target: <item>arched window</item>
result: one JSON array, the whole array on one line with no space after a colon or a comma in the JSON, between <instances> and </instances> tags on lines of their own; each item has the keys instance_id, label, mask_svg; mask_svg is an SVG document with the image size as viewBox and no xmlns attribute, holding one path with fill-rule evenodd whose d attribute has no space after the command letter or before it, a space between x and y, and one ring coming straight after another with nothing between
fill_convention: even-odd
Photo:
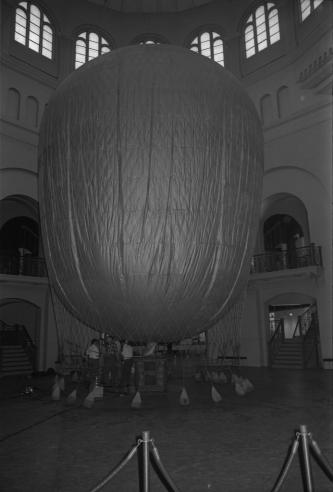
<instances>
[{"instance_id":1,"label":"arched window","mask_svg":"<svg viewBox=\"0 0 333 492\"><path fill-rule=\"evenodd\" d=\"M75 46L75 69L79 68L83 64L103 54L107 53L111 51L111 47L109 42L103 37L99 34L95 32L89 31L84 31L79 34L76 39Z\"/></svg>"},{"instance_id":2,"label":"arched window","mask_svg":"<svg viewBox=\"0 0 333 492\"><path fill-rule=\"evenodd\" d=\"M280 32L278 11L274 3L270 2L266 2L266 3L258 7L248 18L245 25L244 34L245 48L246 58L249 58L259 52L278 41L280 38Z\"/></svg>"},{"instance_id":3,"label":"arched window","mask_svg":"<svg viewBox=\"0 0 333 492\"><path fill-rule=\"evenodd\" d=\"M160 44L159 41L157 41L150 39L146 39L141 41L140 40L139 44L144 45L151 45Z\"/></svg>"},{"instance_id":4,"label":"arched window","mask_svg":"<svg viewBox=\"0 0 333 492\"><path fill-rule=\"evenodd\" d=\"M319 5L323 3L323 0L299 0L299 3L301 15L301 21L303 22Z\"/></svg>"},{"instance_id":5,"label":"arched window","mask_svg":"<svg viewBox=\"0 0 333 492\"><path fill-rule=\"evenodd\" d=\"M21 96L18 90L14 88L9 88L8 90L8 94L6 102L6 113L8 117L14 120L19 120L20 116L20 110Z\"/></svg>"},{"instance_id":6,"label":"arched window","mask_svg":"<svg viewBox=\"0 0 333 492\"><path fill-rule=\"evenodd\" d=\"M53 59L53 29L47 16L34 4L30 2L20 2L16 8L15 21L15 32L14 39L19 43L24 45L30 49L50 59Z\"/></svg>"},{"instance_id":7,"label":"arched window","mask_svg":"<svg viewBox=\"0 0 333 492\"><path fill-rule=\"evenodd\" d=\"M215 32L211 31L203 32L194 38L190 44L190 48L191 50L209 58L213 60L223 66L224 64L224 56L223 41L221 35Z\"/></svg>"}]
</instances>

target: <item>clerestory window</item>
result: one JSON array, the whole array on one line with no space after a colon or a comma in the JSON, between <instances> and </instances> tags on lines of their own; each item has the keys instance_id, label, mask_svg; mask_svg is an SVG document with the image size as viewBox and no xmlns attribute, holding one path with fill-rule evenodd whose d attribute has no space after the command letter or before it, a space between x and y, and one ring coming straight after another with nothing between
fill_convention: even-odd
<instances>
[{"instance_id":1,"label":"clerestory window","mask_svg":"<svg viewBox=\"0 0 333 492\"><path fill-rule=\"evenodd\" d=\"M111 51L111 46L109 42L103 37L99 34L95 32L89 31L84 31L79 34L76 39L75 44L75 69L79 68L80 66L89 61Z\"/></svg>"},{"instance_id":2,"label":"clerestory window","mask_svg":"<svg viewBox=\"0 0 333 492\"><path fill-rule=\"evenodd\" d=\"M267 2L256 8L256 9L248 18L245 24L244 35L246 59L254 55L280 40L280 31L278 10L273 2Z\"/></svg>"},{"instance_id":3,"label":"clerestory window","mask_svg":"<svg viewBox=\"0 0 333 492\"><path fill-rule=\"evenodd\" d=\"M319 5L323 3L323 0L299 0L299 3L301 15L301 21L303 22L315 9L319 7Z\"/></svg>"},{"instance_id":4,"label":"clerestory window","mask_svg":"<svg viewBox=\"0 0 333 492\"><path fill-rule=\"evenodd\" d=\"M211 31L207 31L201 33L193 39L189 46L191 50L209 58L213 60L223 66L224 64L224 52L223 41L221 35L216 32Z\"/></svg>"},{"instance_id":5,"label":"clerestory window","mask_svg":"<svg viewBox=\"0 0 333 492\"><path fill-rule=\"evenodd\" d=\"M15 19L15 29L14 40L21 44L49 59L53 59L53 51L54 31L48 17L42 12L38 6L30 2L20 2L16 8Z\"/></svg>"}]
</instances>

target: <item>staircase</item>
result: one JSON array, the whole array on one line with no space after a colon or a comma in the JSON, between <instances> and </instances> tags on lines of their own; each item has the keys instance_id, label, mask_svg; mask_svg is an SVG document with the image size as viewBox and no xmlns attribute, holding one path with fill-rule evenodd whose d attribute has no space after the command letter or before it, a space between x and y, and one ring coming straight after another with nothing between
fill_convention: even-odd
<instances>
[{"instance_id":1,"label":"staircase","mask_svg":"<svg viewBox=\"0 0 333 492\"><path fill-rule=\"evenodd\" d=\"M293 338L287 338L283 340L282 344L281 344L272 364L272 368L287 369L303 369L303 344L302 337L295 337Z\"/></svg>"},{"instance_id":2,"label":"staircase","mask_svg":"<svg viewBox=\"0 0 333 492\"><path fill-rule=\"evenodd\" d=\"M9 376L23 374L30 374L33 372L33 368L26 352L21 345L1 345L1 363L0 372L1 376Z\"/></svg>"}]
</instances>

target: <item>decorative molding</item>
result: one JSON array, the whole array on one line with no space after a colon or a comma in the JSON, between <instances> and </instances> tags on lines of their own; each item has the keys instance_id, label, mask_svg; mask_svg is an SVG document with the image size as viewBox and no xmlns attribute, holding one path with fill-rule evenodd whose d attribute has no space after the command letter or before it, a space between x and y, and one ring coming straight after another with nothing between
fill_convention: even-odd
<instances>
[{"instance_id":1,"label":"decorative molding","mask_svg":"<svg viewBox=\"0 0 333 492\"><path fill-rule=\"evenodd\" d=\"M333 80L331 80L333 73L333 47L331 47L324 51L322 55L319 56L302 71L300 73L298 78L297 83L301 84L301 89L314 89L321 85L324 83L325 86Z\"/></svg>"}]
</instances>

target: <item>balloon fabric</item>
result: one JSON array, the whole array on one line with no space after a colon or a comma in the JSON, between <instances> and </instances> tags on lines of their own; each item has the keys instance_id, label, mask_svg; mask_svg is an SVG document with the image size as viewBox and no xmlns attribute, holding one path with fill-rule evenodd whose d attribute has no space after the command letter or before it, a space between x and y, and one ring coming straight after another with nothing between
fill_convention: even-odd
<instances>
[{"instance_id":1,"label":"balloon fabric","mask_svg":"<svg viewBox=\"0 0 333 492\"><path fill-rule=\"evenodd\" d=\"M235 77L217 63L187 49L168 45L140 46L117 49L82 66L61 83L50 100L43 118L39 146L39 188L42 234L50 281L64 305L78 319L97 330L134 341L174 341L193 336L215 324L230 308L246 286L257 227L261 197L263 166L262 129L254 105Z\"/></svg>"}]
</instances>

